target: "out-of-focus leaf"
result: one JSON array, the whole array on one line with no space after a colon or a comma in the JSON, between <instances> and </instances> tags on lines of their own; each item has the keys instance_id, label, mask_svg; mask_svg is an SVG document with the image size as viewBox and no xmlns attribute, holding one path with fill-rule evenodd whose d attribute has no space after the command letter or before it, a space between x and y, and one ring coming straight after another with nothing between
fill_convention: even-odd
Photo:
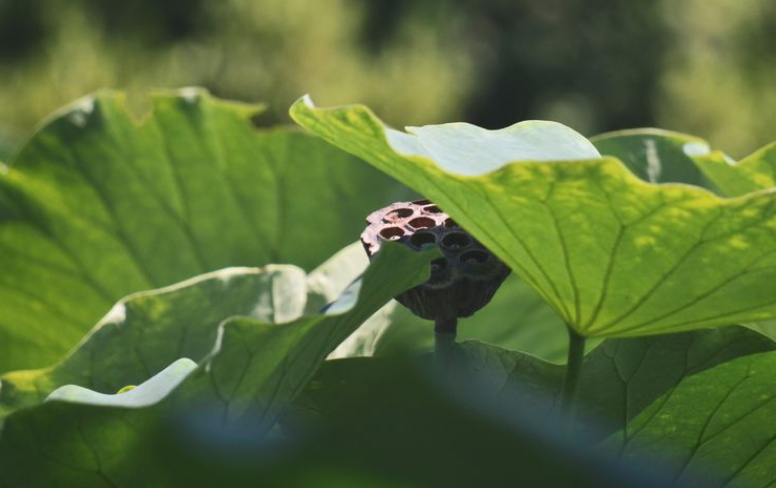
<instances>
[{"instance_id":1,"label":"out-of-focus leaf","mask_svg":"<svg viewBox=\"0 0 776 488\"><path fill-rule=\"evenodd\" d=\"M394 299L379 310L355 331L332 352L328 359L339 359L357 357L368 357L376 355L385 335L394 330L399 324L396 319L400 305ZM426 334L419 333L410 337L412 343L411 347L419 346L413 339L417 339L421 346L426 343L427 338L433 333L429 330L422 330Z\"/></svg>"},{"instance_id":2,"label":"out-of-focus leaf","mask_svg":"<svg viewBox=\"0 0 776 488\"><path fill-rule=\"evenodd\" d=\"M676 386L687 377L743 356L776 350L776 342L741 325L654 337L606 340L586 357L579 382L579 403L575 431L589 442L600 440L614 432L627 429L628 422L663 394ZM510 418L512 410L530 411L535 419L555 410L565 371L563 366L551 364L526 354L472 341L460 343L456 349L456 362L450 376L451 392L457 392L455 401L466 403L468 398L476 398L481 406L489 403L489 408L499 416ZM331 401L336 405L339 389L317 389L309 390L324 396L323 404Z\"/></svg>"},{"instance_id":3,"label":"out-of-focus leaf","mask_svg":"<svg viewBox=\"0 0 776 488\"><path fill-rule=\"evenodd\" d=\"M7 421L0 446L0 482L16 488L39 487L198 488L227 483L237 486L327 487L331 486L410 487L493 486L503 482L505 471L519 484L548 486L613 487L626 485L641 488L661 486L659 475L627 466L616 466L588 449L536 431L536 421L526 416L506 423L473 404L462 405L450 397L450 388L435 377L428 364L402 360L359 359L329 361L317 377L317 387L327 384L330 401L326 414L329 420L322 428L303 429L288 439L253 439L188 421L179 411L172 419L163 403L151 408L125 409L53 401L15 413ZM474 378L495 373L494 384L500 380L496 356L472 352L467 369ZM530 358L519 361L522 377L531 377ZM475 343L463 347L479 348ZM16 449L8 451L6 442Z\"/></svg>"},{"instance_id":4,"label":"out-of-focus leaf","mask_svg":"<svg viewBox=\"0 0 776 488\"><path fill-rule=\"evenodd\" d=\"M575 430L588 448L609 436L600 453L610 455L622 444L627 460L624 465L648 461L652 473L672 480L677 472L671 467L687 461L687 432L697 432L709 413L715 418L708 427L708 437L724 436L723 440L715 441L693 461L696 465L684 475L679 486L720 486L722 479L718 475L743 457L736 453L732 464L725 459L728 435L743 444L745 433L726 433L747 411L730 406L730 413L712 414L713 402L703 403L713 392L715 371L743 361L755 362L765 356L773 356L776 343L743 326L689 332L662 337L608 340L588 356L581 379ZM564 367L548 364L530 356L469 341L459 345L449 371L437 385L449 405L460 405L504 426L520 425L525 419L530 419L533 434L557 435L556 413ZM377 410L375 415L387 419L391 412L413 402L414 395L399 391L382 391L396 374L395 382L410 375L398 372L396 357L327 362L299 400L298 407L287 419L289 429L307 429L337 419L345 425L359 409ZM773 395L748 391L734 394L748 406L760 406L766 410ZM705 378L707 391L695 401L689 390L675 403L671 398L697 377ZM757 453L774 429L764 428L765 433L753 432L755 420L747 421L755 446L743 446L744 453ZM763 473L773 460L767 457L756 462ZM415 368L430 368L429 357L419 361ZM765 388L768 371L762 371L759 388ZM676 413L663 409L664 402L673 402ZM434 379L439 371L428 369L425 374ZM644 422L660 424L661 429L650 432L651 425ZM726 401L727 395L721 392L713 397ZM719 385L724 389L729 382L724 377ZM693 412L696 401L701 402L699 412ZM767 419L760 418L761 425L769 425ZM763 475L755 481L771 481ZM725 468L716 468L714 463L722 463ZM661 460L670 468L665 472Z\"/></svg>"},{"instance_id":5,"label":"out-of-focus leaf","mask_svg":"<svg viewBox=\"0 0 776 488\"><path fill-rule=\"evenodd\" d=\"M427 486L496 486L504 483L504 473L509 473L510 483L529 486L603 486L620 483L624 486L662 486L658 470L639 470L635 463L616 466L587 445L576 445L560 434L557 419L549 414L561 381L562 367L548 364L526 355L474 342L460 343L450 374L440 375L430 356L414 359L404 357L382 358L361 358L327 361L306 390L296 409L284 419L284 428L304 439L321 430L330 435L327 439L335 454L343 446L348 446L348 458L357 466L379 467L406 477L406 482ZM523 440L510 444L507 440L512 434ZM343 461L332 456L330 462L336 466ZM436 466L456 467L439 471ZM546 456L555 457L551 463Z\"/></svg>"},{"instance_id":6,"label":"out-of-focus leaf","mask_svg":"<svg viewBox=\"0 0 776 488\"><path fill-rule=\"evenodd\" d=\"M776 320L770 320L772 321L767 321L750 324L745 324L749 327L771 338L776 340Z\"/></svg>"},{"instance_id":7,"label":"out-of-focus leaf","mask_svg":"<svg viewBox=\"0 0 776 488\"><path fill-rule=\"evenodd\" d=\"M776 318L776 296L770 291L776 275L776 192L759 192L734 200L720 198L704 189L686 185L656 185L639 180L615 158L599 156L597 150L581 136L558 124L526 122L498 131L488 131L460 123L409 129L410 134L389 129L364 106L318 109L305 98L294 105L291 112L297 122L327 140L364 159L435 202L508 265L543 297L569 326L586 337L642 336Z\"/></svg>"},{"instance_id":8,"label":"out-of-focus leaf","mask_svg":"<svg viewBox=\"0 0 776 488\"><path fill-rule=\"evenodd\" d=\"M340 296L345 289L363 274L369 265L369 261L360 242L355 242L340 250L307 275L308 299L307 312L311 313L318 312L321 307L333 301Z\"/></svg>"},{"instance_id":9,"label":"out-of-focus leaf","mask_svg":"<svg viewBox=\"0 0 776 488\"><path fill-rule=\"evenodd\" d=\"M248 120L260 107L218 101L201 90L187 89L153 97L154 112L138 123L125 111L122 95L105 92L83 99L50 118L0 171L0 373L12 369L44 366L62 356L114 303L130 293L165 286L202 273L233 266L256 266L286 262L310 269L359 235L366 214L392 200L398 186L382 175L322 141L292 129L255 130Z\"/></svg>"}]
</instances>

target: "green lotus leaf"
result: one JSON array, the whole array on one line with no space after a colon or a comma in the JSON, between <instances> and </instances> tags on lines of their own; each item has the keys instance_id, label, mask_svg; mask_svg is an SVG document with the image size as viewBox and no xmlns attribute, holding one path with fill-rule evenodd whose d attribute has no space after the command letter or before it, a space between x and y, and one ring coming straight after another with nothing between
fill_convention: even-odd
<instances>
[{"instance_id":1,"label":"green lotus leaf","mask_svg":"<svg viewBox=\"0 0 776 488\"><path fill-rule=\"evenodd\" d=\"M580 405L576 428L590 441L599 440L615 432L627 437L631 433L630 423L662 395L669 392L687 378L739 357L776 350L776 342L761 334L741 326L727 327L651 337L606 340L586 358L580 382Z\"/></svg>"},{"instance_id":2,"label":"green lotus leaf","mask_svg":"<svg viewBox=\"0 0 776 488\"><path fill-rule=\"evenodd\" d=\"M436 252L415 252L400 245L385 245L360 279L351 284L339 298L317 314L304 314L307 279L302 269L280 265L266 270L234 269L212 274L166 290L138 294L122 303L124 311L103 322L65 362L43 373L48 384L83 375L83 384L62 386L48 396L48 401L7 412L0 437L0 486L130 486L146 474L138 466L155 465L168 454L155 447L155 428L162 423L193 436L212 428L211 436L240 434L256 440L266 437L279 415L304 388L331 351L394 295L429 278L429 262L440 255ZM186 358L160 367L161 373L143 376L136 372L178 353L204 353L191 344L211 340L211 349L192 371L194 363ZM252 316L237 317L222 309L222 321L194 319L225 297L234 295L232 306L252 310ZM140 384L127 393L114 394L127 384ZM199 299L206 302L198 308L194 305ZM320 284L320 276L311 281Z\"/></svg>"},{"instance_id":3,"label":"green lotus leaf","mask_svg":"<svg viewBox=\"0 0 776 488\"><path fill-rule=\"evenodd\" d=\"M163 402L149 408L121 408L64 402L50 402L14 413L6 422L0 444L0 483L20 488L43 486L47 488L72 487L212 487L226 479L241 486L255 484L296 487L339 486L376 486L395 480L390 486L493 486L502 481L505 470L515 469L515 480L528 483L539 478L551 486L608 487L622 486L647 487L636 473L611 468L614 464L582 447L524 428L532 419L522 418L520 424L501 424L479 409L450 401L449 392L413 360L397 358L386 360L360 358L327 362L316 376L316 399L331 421L322 429L283 439L257 439L222 431L210 424L188 422L192 417L198 421L196 406L187 412L171 410L172 402ZM494 386L499 383L507 366L514 370L514 377L530 380L541 376L533 367L543 368L536 359L513 357L499 368L500 354L490 347L484 353L473 350L480 346L473 345L466 370L473 376L494 374ZM427 468L447 463L461 465L456 470ZM406 441L416 435L417 442Z\"/></svg>"},{"instance_id":4,"label":"green lotus leaf","mask_svg":"<svg viewBox=\"0 0 776 488\"><path fill-rule=\"evenodd\" d=\"M65 385L53 391L45 401L57 401L89 405L128 408L141 408L151 406L163 400L193 371L197 368L197 364L189 359L183 358L176 361L138 386L124 387L115 394L107 394L98 392L76 385Z\"/></svg>"},{"instance_id":5,"label":"green lotus leaf","mask_svg":"<svg viewBox=\"0 0 776 488\"><path fill-rule=\"evenodd\" d=\"M742 377L723 375L716 390L717 371L724 371L736 364L758 364L776 353L776 342L744 327L735 326L654 337L609 339L589 354L582 372L575 430L588 450L600 444L599 451L611 455L623 450L627 465L632 462L655 461L650 467L650 475L674 478L680 466L688 462L699 431L705 422L709 446L698 452L680 486L721 486L734 465L742 468L741 458L754 453L770 438L770 444L755 463L763 476L753 479L765 485L775 477L772 468L776 455L773 445L774 430L763 412L739 427L737 422L757 407L776 415L771 388L766 388L773 369L752 368L750 373L759 375L756 391L745 387L732 393L741 408L730 405L726 411L714 413L713 408L731 395L729 386ZM452 373L437 387L446 393L450 405L462 406L507 427L528 418L538 431L551 435L557 432L556 416L562 384L563 367L550 364L526 354L471 341L459 344L450 366ZM304 430L331 419L352 419L353 412L365 407L356 401L363 396L373 402L377 390L400 381L408 373L400 372L403 358L363 358L328 361L310 383L286 421L299 424L288 427ZM393 400L375 401L372 408L392 409L413 401L399 391L382 393ZM429 357L415 361L415 368L430 367ZM686 385L703 385L703 393L697 396ZM743 445L748 434L753 441L752 445ZM731 438L738 442L735 446L726 444ZM739 367L734 370L740 375L746 368Z\"/></svg>"},{"instance_id":6,"label":"green lotus leaf","mask_svg":"<svg viewBox=\"0 0 776 488\"><path fill-rule=\"evenodd\" d=\"M696 137L660 129L633 129L612 132L596 136L591 140L602 155L618 157L631 171L642 179L653 183L676 182L704 186L726 196L734 197L776 186L776 145L769 145L737 163L720 151L712 151L706 141ZM776 327L772 322L745 324L772 337L776 337Z\"/></svg>"},{"instance_id":7,"label":"green lotus leaf","mask_svg":"<svg viewBox=\"0 0 776 488\"><path fill-rule=\"evenodd\" d=\"M733 197L740 196L752 192L776 187L776 143L771 143L738 162L720 152L715 152L695 158L696 163L708 178L717 185L724 194Z\"/></svg>"},{"instance_id":8,"label":"green lotus leaf","mask_svg":"<svg viewBox=\"0 0 776 488\"><path fill-rule=\"evenodd\" d=\"M527 121L492 133L460 124L408 129L408 134L388 128L363 105L320 109L304 98L292 107L291 114L299 124L332 143L360 157L435 202L506 263L556 310L565 323L584 337L627 337L680 331L776 318L776 297L770 290L776 278L776 192L759 192L735 199L724 199L696 186L669 184L651 184L638 179L616 158L602 157L588 140L559 124Z\"/></svg>"},{"instance_id":9,"label":"green lotus leaf","mask_svg":"<svg viewBox=\"0 0 776 488\"><path fill-rule=\"evenodd\" d=\"M272 263L292 263L308 270L356 238L361 231L364 215L392 200L399 187L373 169L325 143L291 128L255 129L249 120L261 107L219 101L197 88L153 96L153 112L138 123L126 111L122 95L102 91L58 112L42 126L0 172L0 371L49 365L68 351L118 300L131 293L166 286L203 273L233 266L261 266Z\"/></svg>"},{"instance_id":10,"label":"green lotus leaf","mask_svg":"<svg viewBox=\"0 0 776 488\"><path fill-rule=\"evenodd\" d=\"M70 384L105 393L114 393L124 386L141 383L182 356L200 362L214 349L219 324L234 316L250 316L269 322L293 320L301 316L307 304L306 276L302 269L288 265L273 265L262 268L230 268L210 273L158 290L136 293L119 302L96 326L72 352L54 366L48 368L10 372L0 377L0 415L6 415L12 411L41 403L55 389ZM317 301L317 294L310 299Z\"/></svg>"},{"instance_id":11,"label":"green lotus leaf","mask_svg":"<svg viewBox=\"0 0 776 488\"><path fill-rule=\"evenodd\" d=\"M628 423L666 392L677 386L683 379L740 357L776 350L776 342L761 334L741 326L734 326L653 337L618 339L608 339L587 355L580 379L580 397L575 429L587 441L599 441L615 432L627 429ZM476 397L481 404L490 403L490 410L508 416L514 411L530 411L532 418L540 418L557 410L565 366L549 363L532 355L474 341L467 341L457 344L450 387L457 393L456 400L467 403L467 397ZM355 394L345 392L347 381L332 372L369 377L381 369L391 370L393 362L402 361L396 357L348 363L352 366L327 366L322 371L323 379L316 380L333 386L329 390L312 382L306 393L307 400L319 411L341 408L339 396Z\"/></svg>"},{"instance_id":12,"label":"green lotus leaf","mask_svg":"<svg viewBox=\"0 0 776 488\"><path fill-rule=\"evenodd\" d=\"M364 270L352 270L350 275L340 266L337 275L330 273L334 263L343 261L337 255L308 275L300 268L289 265L272 265L262 268L230 268L211 273L159 290L134 294L119 302L112 310L71 353L53 367L11 372L0 377L0 418L22 408L39 404L56 389L66 385L73 385L104 393L114 393L125 386L140 383L183 356L199 363L210 358L218 342L218 350L231 345L244 350L244 341L231 332L243 325L247 334L256 335L253 343L257 351L268 347L276 356L265 355L265 362L280 358L288 360L284 351L292 349L293 344L285 344L286 349L274 349L268 342L278 337L289 337L292 341L305 337L316 349L333 349L388 300L420 279L425 270L421 265L429 260L429 253L421 254L388 246L388 251L365 270L372 281L367 292L359 294L361 280L354 281ZM307 336L306 328L319 322L335 324L344 321L345 325L322 325L311 332L312 336L326 332L318 344ZM321 315L320 309L348 288L352 291L334 301L343 316L333 315L335 308L330 306L326 315ZM239 373L227 368L218 372L227 379ZM218 364L224 359L217 354L210 359ZM311 351L306 348L302 354L310 358ZM290 324L283 327L268 324ZM239 357L240 350L231 359Z\"/></svg>"},{"instance_id":13,"label":"green lotus leaf","mask_svg":"<svg viewBox=\"0 0 776 488\"><path fill-rule=\"evenodd\" d=\"M605 442L604 446L619 454L623 460L638 459L660 465L673 479L675 483L691 487L737 487L770 486L776 483L776 405L773 379L776 374L776 352L767 352L739 358L686 378L651 404L629 423L626 431L618 432Z\"/></svg>"},{"instance_id":14,"label":"green lotus leaf","mask_svg":"<svg viewBox=\"0 0 776 488\"><path fill-rule=\"evenodd\" d=\"M303 316L281 325L271 324L248 317L236 317L221 324L215 348L205 367L193 373L172 398L185 407L193 402L208 405L218 413L217 417L224 425L237 425L241 431L255 431L258 437L268 433L285 406L295 398L329 354L393 297L403 291L428 279L429 273L428 263L439 255L438 251L417 252L400 245L387 246L370 265L362 278L349 285L338 299L316 314Z\"/></svg>"}]
</instances>

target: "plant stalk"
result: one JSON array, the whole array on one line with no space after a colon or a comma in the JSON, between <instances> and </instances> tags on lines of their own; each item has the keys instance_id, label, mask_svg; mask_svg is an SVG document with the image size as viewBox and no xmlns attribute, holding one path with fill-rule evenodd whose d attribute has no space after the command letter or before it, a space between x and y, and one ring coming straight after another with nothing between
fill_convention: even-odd
<instances>
[{"instance_id":1,"label":"plant stalk","mask_svg":"<svg viewBox=\"0 0 776 488\"><path fill-rule=\"evenodd\" d=\"M584 358L586 339L568 326L569 342L566 371L561 407L561 412L566 430L570 435L573 424L575 412L575 407L578 389L578 385Z\"/></svg>"},{"instance_id":2,"label":"plant stalk","mask_svg":"<svg viewBox=\"0 0 776 488\"><path fill-rule=\"evenodd\" d=\"M435 332L434 363L436 368L443 377L448 377L452 365L455 348L455 343L457 335L457 319L436 319L434 331Z\"/></svg>"}]
</instances>

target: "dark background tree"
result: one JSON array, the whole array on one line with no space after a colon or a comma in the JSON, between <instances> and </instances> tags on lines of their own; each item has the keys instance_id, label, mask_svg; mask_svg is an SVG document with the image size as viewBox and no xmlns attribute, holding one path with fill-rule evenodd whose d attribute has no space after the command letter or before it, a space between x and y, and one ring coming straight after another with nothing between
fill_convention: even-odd
<instances>
[{"instance_id":1,"label":"dark background tree","mask_svg":"<svg viewBox=\"0 0 776 488\"><path fill-rule=\"evenodd\" d=\"M202 84L221 96L271 104L265 123L286 120L286 107L297 97L309 91L321 104L366 102L395 124L428 124L460 119L495 129L531 117L559 120L589 135L621 128L655 125L701 135L738 157L775 138L772 130L776 117L759 108L776 99L773 58L776 39L772 34L776 8L765 0L745 2L722 0L711 5L698 0L621 2L601 0L582 3L565 0L472 1L334 0L313 3L301 1L241 0L176 2L167 0L116 3L105 0L76 0L65 5L53 0L0 0L0 155L14 147L41 117L69 100L105 86L128 90L132 107L144 110L144 94L151 88Z\"/></svg>"}]
</instances>

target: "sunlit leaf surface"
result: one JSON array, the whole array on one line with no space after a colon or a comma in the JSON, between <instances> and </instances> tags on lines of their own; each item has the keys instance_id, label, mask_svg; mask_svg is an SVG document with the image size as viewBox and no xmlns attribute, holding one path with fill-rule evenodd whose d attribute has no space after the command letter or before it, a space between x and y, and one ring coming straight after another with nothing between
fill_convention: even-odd
<instances>
[{"instance_id":1,"label":"sunlit leaf surface","mask_svg":"<svg viewBox=\"0 0 776 488\"><path fill-rule=\"evenodd\" d=\"M261 266L273 263L287 263L310 269L359 236L365 214L394 200L397 184L325 143L291 128L255 129L248 120L261 108L216 100L201 90L185 89L178 92L153 96L153 112L138 123L125 110L122 96L107 91L86 98L56 114L39 129L0 175L0 372L18 368L44 366L65 354L114 303L129 293L166 286L198 274L232 266Z\"/></svg>"},{"instance_id":2,"label":"sunlit leaf surface","mask_svg":"<svg viewBox=\"0 0 776 488\"><path fill-rule=\"evenodd\" d=\"M686 185L656 185L639 180L617 159L599 156L597 150L580 135L557 124L527 122L485 135L460 124L434 126L432 130L410 128L408 134L388 128L364 106L318 109L305 99L292 106L292 116L303 126L327 140L360 157L439 204L451 216L505 262L555 309L564 322L584 336L639 336L767 319L776 316L776 297L771 290L776 278L776 193L762 192L731 200L720 198L704 189ZM554 140L560 147L542 152L524 151L525 140L547 149Z\"/></svg>"}]
</instances>

